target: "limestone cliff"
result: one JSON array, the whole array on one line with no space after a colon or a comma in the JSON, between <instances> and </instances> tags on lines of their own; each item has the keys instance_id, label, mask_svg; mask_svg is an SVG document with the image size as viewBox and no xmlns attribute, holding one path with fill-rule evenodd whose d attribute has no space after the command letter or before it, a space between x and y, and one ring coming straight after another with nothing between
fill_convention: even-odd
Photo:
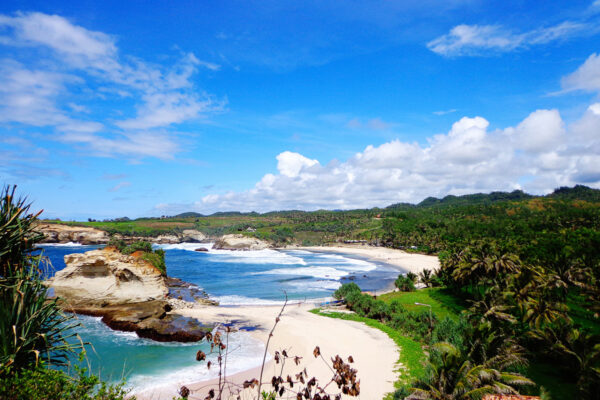
<instances>
[{"instance_id":1,"label":"limestone cliff","mask_svg":"<svg viewBox=\"0 0 600 400\"><path fill-rule=\"evenodd\" d=\"M60 243L77 242L83 244L105 244L110 240L108 233L101 230L89 227L83 227L58 224L39 224L36 229L40 232L44 234L46 238L43 242L48 243Z\"/></svg>"},{"instance_id":2,"label":"limestone cliff","mask_svg":"<svg viewBox=\"0 0 600 400\"><path fill-rule=\"evenodd\" d=\"M253 237L249 237L239 234L231 234L223 236L214 243L213 249L232 250L262 250L270 247L269 243Z\"/></svg>"},{"instance_id":3,"label":"limestone cliff","mask_svg":"<svg viewBox=\"0 0 600 400\"><path fill-rule=\"evenodd\" d=\"M100 316L107 325L116 330L135 331L139 336L160 341L198 341L214 327L205 325L194 319L169 312L182 300L169 298L170 289L181 298L181 293L185 288L185 282L162 276L160 271L151 264L141 258L140 254L124 255L115 248L108 248L83 253L66 255L65 260L66 268L56 273L54 277L48 280L48 284L54 291L55 295L61 298L65 310L88 315ZM186 303L195 304L199 302L206 304L216 304L210 300L193 295Z\"/></svg>"},{"instance_id":4,"label":"limestone cliff","mask_svg":"<svg viewBox=\"0 0 600 400\"><path fill-rule=\"evenodd\" d=\"M45 235L44 243L62 243L75 242L83 244L104 244L108 243L111 237L107 232L91 227L77 226L73 226L61 224L53 224L43 223L38 225L37 230ZM128 243L139 241L146 241L161 244L175 244L185 242L190 242L197 243L206 242L209 238L203 233L194 229L185 229L181 233L175 234L165 234L154 237L138 236L126 236L118 234L113 235L114 238L123 240Z\"/></svg>"},{"instance_id":5,"label":"limestone cliff","mask_svg":"<svg viewBox=\"0 0 600 400\"><path fill-rule=\"evenodd\" d=\"M58 272L50 281L50 285L58 296L66 298L73 302L81 302L89 304L117 304L141 302L160 299L164 299L169 292L165 280L160 271L146 261L134 255L125 255L113 248L100 249L78 254L72 254L65 256L66 268Z\"/></svg>"}]
</instances>

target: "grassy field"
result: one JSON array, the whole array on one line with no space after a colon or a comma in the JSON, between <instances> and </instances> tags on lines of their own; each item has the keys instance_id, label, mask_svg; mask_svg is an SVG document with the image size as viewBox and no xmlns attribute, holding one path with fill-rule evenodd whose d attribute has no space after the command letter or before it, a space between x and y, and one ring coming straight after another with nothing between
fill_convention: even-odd
<instances>
[{"instance_id":1,"label":"grassy field","mask_svg":"<svg viewBox=\"0 0 600 400\"><path fill-rule=\"evenodd\" d=\"M427 304L431 305L431 310L439 320L448 317L456 319L462 310L466 309L466 305L450 293L447 289L441 288L428 288L410 292L394 292L378 296L379 299L388 303L394 300L398 301L405 306L406 309L416 311L423 309L425 306L414 304L416 303Z\"/></svg>"},{"instance_id":2,"label":"grassy field","mask_svg":"<svg viewBox=\"0 0 600 400\"><path fill-rule=\"evenodd\" d=\"M409 383L415 378L424 375L424 362L426 357L421 344L407 337L402 335L397 331L376 320L358 316L352 313L324 312L320 309L312 309L312 313L326 317L354 321L364 323L369 326L380 330L387 334L396 344L399 348L398 373L398 380L395 384L396 388ZM391 394L385 397L391 400L392 396Z\"/></svg>"}]
</instances>

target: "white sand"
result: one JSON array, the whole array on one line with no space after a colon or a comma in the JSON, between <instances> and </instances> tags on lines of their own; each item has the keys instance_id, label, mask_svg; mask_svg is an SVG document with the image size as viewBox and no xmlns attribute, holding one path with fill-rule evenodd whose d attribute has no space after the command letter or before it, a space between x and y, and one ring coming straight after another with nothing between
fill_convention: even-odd
<instances>
[{"instance_id":1,"label":"white sand","mask_svg":"<svg viewBox=\"0 0 600 400\"><path fill-rule=\"evenodd\" d=\"M440 267L438 256L433 256L406 252L401 250L382 247L376 247L367 245L337 244L334 246L295 247L295 249L319 252L336 252L362 256L373 260L390 264L398 267L403 270L415 273L421 272L425 269L434 270Z\"/></svg>"},{"instance_id":2,"label":"white sand","mask_svg":"<svg viewBox=\"0 0 600 400\"><path fill-rule=\"evenodd\" d=\"M271 358L276 350L286 350L290 356L302 356L302 362L298 367L290 360L286 363L283 373L284 380L289 373L292 377L306 367L309 377L315 376L321 385L325 385L333 375L326 363L322 359L313 357L314 346L319 346L324 357L330 364L330 358L339 355L346 361L348 356L352 355L354 359L353 368L357 369L361 385L360 399L378 400L383 398L385 394L393 391L397 374L399 351L395 344L385 333L357 322L318 316L307 311L315 306L311 304L295 304L287 306L270 342L269 351ZM222 322L230 320L241 320L246 325L257 325L258 329L251 333L266 343L270 331L281 308L277 306L249 306L247 307L202 307L178 310L181 314L194 317L206 322ZM203 399L210 387L217 387L213 381L186 385L193 391L189 399ZM263 376L263 389L268 391L272 388L270 382L273 375L279 372L281 366L271 361L266 364ZM245 380L259 377L260 370L255 368L227 378L238 385ZM175 393L158 393L154 391L150 394L137 394L138 399L148 399L168 398ZM242 393L242 399L256 398L256 389ZM333 384L328 389L335 393L337 386Z\"/></svg>"}]
</instances>

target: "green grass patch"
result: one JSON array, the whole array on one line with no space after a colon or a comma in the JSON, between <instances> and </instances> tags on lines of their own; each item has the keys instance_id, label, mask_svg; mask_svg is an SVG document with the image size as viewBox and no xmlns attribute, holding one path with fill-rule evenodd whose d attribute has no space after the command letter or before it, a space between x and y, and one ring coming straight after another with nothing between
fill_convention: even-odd
<instances>
[{"instance_id":1,"label":"green grass patch","mask_svg":"<svg viewBox=\"0 0 600 400\"><path fill-rule=\"evenodd\" d=\"M309 310L314 314L327 317L353 321L365 323L366 325L382 331L388 335L396 344L400 348L399 367L398 369L399 375L398 381L394 383L396 388L408 384L418 377L422 377L425 372L424 362L426 357L421 344L408 337L402 335L397 331L390 327L378 321L364 317L361 317L353 313L326 312L322 312L320 308ZM392 399L391 394L385 398Z\"/></svg>"},{"instance_id":2,"label":"green grass patch","mask_svg":"<svg viewBox=\"0 0 600 400\"><path fill-rule=\"evenodd\" d=\"M436 316L440 320L446 317L457 319L460 312L467 308L462 300L451 294L450 291L444 288L426 288L411 292L395 292L384 294L377 298L387 303L396 300L403 304L407 310L415 311L424 310L425 306L416 305L416 303L430 304L432 311Z\"/></svg>"}]
</instances>

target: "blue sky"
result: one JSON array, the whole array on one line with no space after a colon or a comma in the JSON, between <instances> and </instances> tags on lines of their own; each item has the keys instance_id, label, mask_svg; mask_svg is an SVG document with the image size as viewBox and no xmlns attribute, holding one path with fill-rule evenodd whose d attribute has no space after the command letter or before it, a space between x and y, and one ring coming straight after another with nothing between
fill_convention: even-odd
<instances>
[{"instance_id":1,"label":"blue sky","mask_svg":"<svg viewBox=\"0 0 600 400\"><path fill-rule=\"evenodd\" d=\"M0 184L17 184L46 216L77 219L172 214L185 211L308 209L385 206L398 201L417 202L428 196L521 189L534 193L547 193L555 187L580 183L600 188L600 0L559 2L458 0L454 1L261 1L97 2L17 1L0 3Z\"/></svg>"}]
</instances>

